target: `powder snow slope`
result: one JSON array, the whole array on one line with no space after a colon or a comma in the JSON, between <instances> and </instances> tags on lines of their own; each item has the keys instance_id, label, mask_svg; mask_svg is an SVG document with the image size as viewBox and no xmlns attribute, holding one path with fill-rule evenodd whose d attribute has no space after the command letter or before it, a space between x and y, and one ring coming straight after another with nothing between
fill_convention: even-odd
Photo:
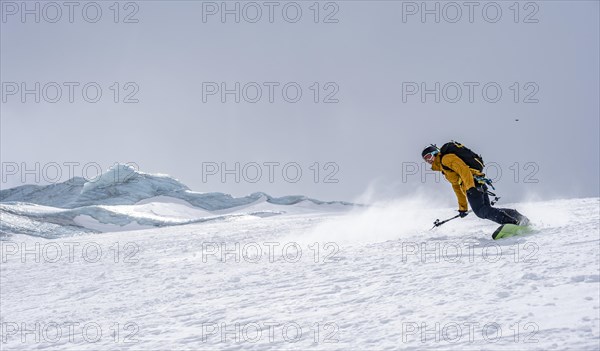
<instances>
[{"instance_id":1,"label":"powder snow slope","mask_svg":"<svg viewBox=\"0 0 600 351\"><path fill-rule=\"evenodd\" d=\"M264 217L240 215L207 222L140 230L48 239L17 234L2 242L0 269L3 349L124 350L156 349L189 350L561 350L598 350L600 339L600 198L590 198L515 204L534 221L535 234L495 241L489 237L497 225L469 216L430 231L431 220L452 209L432 209L411 200L345 212L314 212Z\"/></svg>"}]
</instances>

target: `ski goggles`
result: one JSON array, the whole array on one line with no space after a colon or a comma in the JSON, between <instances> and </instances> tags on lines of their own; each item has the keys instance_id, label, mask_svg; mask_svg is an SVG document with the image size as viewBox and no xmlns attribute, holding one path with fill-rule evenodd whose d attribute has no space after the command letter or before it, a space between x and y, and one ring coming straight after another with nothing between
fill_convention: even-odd
<instances>
[{"instance_id":1,"label":"ski goggles","mask_svg":"<svg viewBox=\"0 0 600 351\"><path fill-rule=\"evenodd\" d=\"M432 163L435 157L435 156L438 152L439 151L434 151L432 152L427 154L423 156L423 158L426 162L431 163Z\"/></svg>"}]
</instances>

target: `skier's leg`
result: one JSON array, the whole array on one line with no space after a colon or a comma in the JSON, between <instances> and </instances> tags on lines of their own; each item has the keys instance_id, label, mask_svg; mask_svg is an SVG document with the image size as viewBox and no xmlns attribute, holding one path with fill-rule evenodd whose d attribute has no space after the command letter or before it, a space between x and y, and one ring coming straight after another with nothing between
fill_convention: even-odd
<instances>
[{"instance_id":1,"label":"skier's leg","mask_svg":"<svg viewBox=\"0 0 600 351\"><path fill-rule=\"evenodd\" d=\"M503 218L499 219L504 223L513 223L525 225L529 224L529 219L523 215L518 212L517 210L504 208L498 208L499 211L503 212L511 219ZM490 202L489 197L487 191L488 187L484 184L479 187L478 191L484 193L484 202L485 206L492 206Z\"/></svg>"},{"instance_id":2,"label":"skier's leg","mask_svg":"<svg viewBox=\"0 0 600 351\"><path fill-rule=\"evenodd\" d=\"M490 202L488 193L487 192L488 189L486 185L485 184L478 187L478 191L482 192L483 193L484 201L485 206L489 206L490 208L492 206Z\"/></svg>"},{"instance_id":3,"label":"skier's leg","mask_svg":"<svg viewBox=\"0 0 600 351\"><path fill-rule=\"evenodd\" d=\"M490 203L489 198L486 192L482 192L475 188L472 188L467 191L467 197L472 210L478 217L491 220L497 223L502 224L509 223L513 224L517 224L518 220L504 212L491 206Z\"/></svg>"},{"instance_id":4,"label":"skier's leg","mask_svg":"<svg viewBox=\"0 0 600 351\"><path fill-rule=\"evenodd\" d=\"M504 208L502 208L498 209L504 212L511 217L516 219L519 225L526 225L529 223L529 219L525 216L518 212L517 210Z\"/></svg>"}]
</instances>

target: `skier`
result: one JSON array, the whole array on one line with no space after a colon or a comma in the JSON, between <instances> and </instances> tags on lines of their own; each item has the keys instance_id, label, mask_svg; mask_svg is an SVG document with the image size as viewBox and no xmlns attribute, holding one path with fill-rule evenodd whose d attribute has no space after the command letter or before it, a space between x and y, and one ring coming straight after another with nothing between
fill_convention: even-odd
<instances>
[{"instance_id":1,"label":"skier","mask_svg":"<svg viewBox=\"0 0 600 351\"><path fill-rule=\"evenodd\" d=\"M422 151L422 158L432 166L432 171L440 171L451 184L458 200L460 218L464 218L468 213L467 199L473 211L478 217L491 220L500 224L528 225L529 219L514 209L494 208L490 203L487 185L492 183L485 176L483 172L483 161L481 157L459 143L453 141L443 145L441 149L434 144L427 147Z\"/></svg>"}]
</instances>

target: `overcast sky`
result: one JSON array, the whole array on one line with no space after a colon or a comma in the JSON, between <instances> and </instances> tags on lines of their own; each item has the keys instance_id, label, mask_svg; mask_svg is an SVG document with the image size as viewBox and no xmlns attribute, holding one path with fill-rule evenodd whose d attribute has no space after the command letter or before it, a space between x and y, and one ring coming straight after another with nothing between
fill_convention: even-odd
<instances>
[{"instance_id":1,"label":"overcast sky","mask_svg":"<svg viewBox=\"0 0 600 351\"><path fill-rule=\"evenodd\" d=\"M508 200L520 200L535 194L543 198L599 196L600 128L599 93L599 1L587 1L489 2L459 3L428 2L425 10L419 2L384 1L288 2L226 2L226 9L218 2L184 1L155 1L121 2L117 9L113 1L67 5L63 3L27 2L2 1L1 46L1 74L2 88L1 131L2 189L36 181L33 175L23 175L23 166L33 170L39 161L40 184L56 175L51 161L61 165L63 180L67 180L68 162L79 162L72 169L76 175L96 175L95 163L105 169L116 162L133 162L144 172L170 174L198 192L220 191L239 196L260 190L273 195L302 194L325 200L352 200L370 190L378 197L398 197L413 193L419 186L430 192L448 192L449 201L454 201L450 186L427 176L422 183L420 151L427 145L457 139L481 154L491 166L487 174L497 179L497 190ZM222 182L222 162L231 171ZM255 176L259 165L262 177Z\"/></svg>"}]
</instances>

